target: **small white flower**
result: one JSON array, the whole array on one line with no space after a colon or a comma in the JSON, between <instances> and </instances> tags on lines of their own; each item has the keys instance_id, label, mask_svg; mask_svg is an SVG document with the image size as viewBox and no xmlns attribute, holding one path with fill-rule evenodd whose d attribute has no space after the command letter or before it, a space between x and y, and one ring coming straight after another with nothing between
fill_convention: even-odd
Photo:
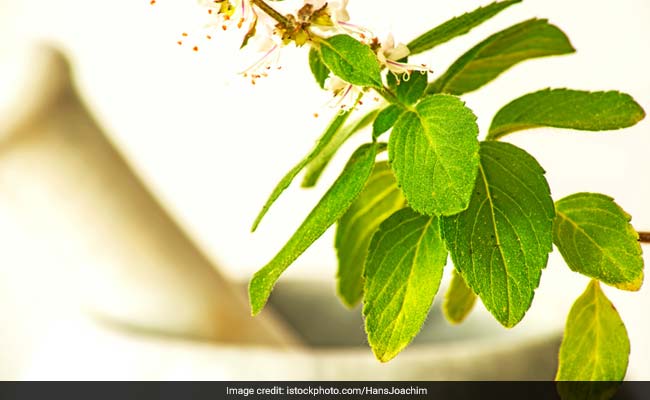
<instances>
[{"instance_id":1,"label":"small white flower","mask_svg":"<svg viewBox=\"0 0 650 400\"><path fill-rule=\"evenodd\" d=\"M347 22L351 19L347 10L348 0L334 0L330 1L322 0L306 0L305 3L310 3L314 5L315 9L320 9L327 4L327 8L330 12L330 16L334 23Z\"/></svg>"},{"instance_id":2,"label":"small white flower","mask_svg":"<svg viewBox=\"0 0 650 400\"><path fill-rule=\"evenodd\" d=\"M335 76L331 75L325 82L325 89L331 91L335 97L328 103L332 107L336 107L342 109L348 109L353 107L360 101L360 97L363 95L363 91L361 87L353 85Z\"/></svg>"},{"instance_id":3,"label":"small white flower","mask_svg":"<svg viewBox=\"0 0 650 400\"><path fill-rule=\"evenodd\" d=\"M312 22L312 26L320 31L323 35L332 35L342 33L355 35L363 39L369 39L374 35L367 29L358 25L353 24L349 22L350 18L349 14L347 10L348 0L304 0L305 5L309 4L313 6L314 10L320 10L325 7L325 11L328 18L315 18Z\"/></svg>"},{"instance_id":4,"label":"small white flower","mask_svg":"<svg viewBox=\"0 0 650 400\"><path fill-rule=\"evenodd\" d=\"M214 30L227 30L234 25L239 29L245 28L246 32L242 39L242 47L252 50L253 56L259 53L259 59L240 73L245 77L250 78L254 85L257 79L267 76L269 70L279 63L280 49L283 45L275 30L276 21L263 12L259 12L250 0L197 0L200 5L206 8L209 15L209 22L203 26L205 33L199 35L183 33L183 39L178 41L179 45L184 44L186 38L193 41L193 50L198 52L199 46L194 44L198 40L206 39L211 40L215 34Z\"/></svg>"},{"instance_id":5,"label":"small white flower","mask_svg":"<svg viewBox=\"0 0 650 400\"><path fill-rule=\"evenodd\" d=\"M275 67L279 69L280 50L284 45L280 37L274 33L274 28L264 16L260 16L256 23L256 34L252 36L248 45L253 50L263 55L250 66L240 73L244 76L251 78L251 83L255 84L257 79L268 76L268 71Z\"/></svg>"},{"instance_id":6,"label":"small white flower","mask_svg":"<svg viewBox=\"0 0 650 400\"><path fill-rule=\"evenodd\" d=\"M210 41L217 35L217 31L228 30L233 24L238 28L244 28L249 29L257 18L257 15L249 0L197 0L198 4L203 7L201 14L202 19L206 17L204 13L207 8L208 20L203 23L201 27L193 30L189 33L183 32L178 44L191 47L195 51L199 51L199 47L207 40Z\"/></svg>"},{"instance_id":7,"label":"small white flower","mask_svg":"<svg viewBox=\"0 0 650 400\"><path fill-rule=\"evenodd\" d=\"M396 45L392 34L389 34L385 41L382 43L380 48L377 53L378 60L383 65L399 79L401 76L404 80L408 80L412 71L417 71L426 72L430 69L425 65L420 65L404 63L398 61L408 56L410 52L407 46L401 43Z\"/></svg>"}]
</instances>

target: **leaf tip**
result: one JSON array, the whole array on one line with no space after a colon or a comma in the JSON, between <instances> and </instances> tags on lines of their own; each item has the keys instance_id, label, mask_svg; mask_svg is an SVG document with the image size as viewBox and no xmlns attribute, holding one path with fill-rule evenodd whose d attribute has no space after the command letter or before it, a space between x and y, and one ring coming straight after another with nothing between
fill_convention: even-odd
<instances>
[{"instance_id":1,"label":"leaf tip","mask_svg":"<svg viewBox=\"0 0 650 400\"><path fill-rule=\"evenodd\" d=\"M266 304L270 294L270 290L266 285L264 280L259 273L256 273L250 281L248 290L249 294L249 302L251 310L251 315L256 316L262 311Z\"/></svg>"},{"instance_id":2,"label":"leaf tip","mask_svg":"<svg viewBox=\"0 0 650 400\"><path fill-rule=\"evenodd\" d=\"M444 310L446 311L443 313L446 320L449 324L455 326L460 325L463 321L465 319L466 315L461 316L459 317L455 315L453 315L448 311Z\"/></svg>"},{"instance_id":3,"label":"leaf tip","mask_svg":"<svg viewBox=\"0 0 650 400\"><path fill-rule=\"evenodd\" d=\"M632 281L618 283L613 285L615 287L621 290L630 291L639 291L641 288L643 284L644 278L644 274L642 270L641 272L637 278Z\"/></svg>"},{"instance_id":4,"label":"leaf tip","mask_svg":"<svg viewBox=\"0 0 650 400\"><path fill-rule=\"evenodd\" d=\"M304 178L300 185L301 189L309 189L314 187L314 184L310 181Z\"/></svg>"},{"instance_id":5,"label":"leaf tip","mask_svg":"<svg viewBox=\"0 0 650 400\"><path fill-rule=\"evenodd\" d=\"M251 233L255 233L259 225L261 218L258 217L253 223L250 231Z\"/></svg>"},{"instance_id":6,"label":"leaf tip","mask_svg":"<svg viewBox=\"0 0 650 400\"><path fill-rule=\"evenodd\" d=\"M393 359L394 357L394 355L390 356L386 356L386 355L382 357L377 357L378 360L382 363L386 363Z\"/></svg>"},{"instance_id":7,"label":"leaf tip","mask_svg":"<svg viewBox=\"0 0 650 400\"><path fill-rule=\"evenodd\" d=\"M498 315L490 310L489 310L495 318L504 328L509 329L513 328L523 319L525 314L527 310L520 315L514 314L510 311L507 311L503 314Z\"/></svg>"},{"instance_id":8,"label":"leaf tip","mask_svg":"<svg viewBox=\"0 0 650 400\"><path fill-rule=\"evenodd\" d=\"M256 316L263 310L265 303L261 304L255 304L252 300L251 303L251 316L254 317Z\"/></svg>"},{"instance_id":9,"label":"leaf tip","mask_svg":"<svg viewBox=\"0 0 650 400\"><path fill-rule=\"evenodd\" d=\"M261 307L258 303L257 305L256 301L251 297L253 296L249 295L250 299L250 302L249 302L251 310L251 316L255 317L256 316L260 313L263 308L263 304Z\"/></svg>"},{"instance_id":10,"label":"leaf tip","mask_svg":"<svg viewBox=\"0 0 650 400\"><path fill-rule=\"evenodd\" d=\"M507 321L500 321L503 326L507 329L511 329L515 327L517 325L518 321L513 321L509 320Z\"/></svg>"},{"instance_id":11,"label":"leaf tip","mask_svg":"<svg viewBox=\"0 0 650 400\"><path fill-rule=\"evenodd\" d=\"M258 315L259 313L259 311L256 311L251 304L251 316L254 317Z\"/></svg>"},{"instance_id":12,"label":"leaf tip","mask_svg":"<svg viewBox=\"0 0 650 400\"><path fill-rule=\"evenodd\" d=\"M569 54L576 53L577 51L577 50L569 38L565 35L567 47L566 52L565 54ZM563 31L562 33L564 33ZM559 31L559 28L558 29Z\"/></svg>"},{"instance_id":13,"label":"leaf tip","mask_svg":"<svg viewBox=\"0 0 650 400\"><path fill-rule=\"evenodd\" d=\"M249 302L251 310L251 316L255 317L256 316L261 312L264 307L265 303L261 303L255 299L254 299L252 294L249 294L249 296L250 302Z\"/></svg>"},{"instance_id":14,"label":"leaf tip","mask_svg":"<svg viewBox=\"0 0 650 400\"><path fill-rule=\"evenodd\" d=\"M646 116L646 112L642 106L631 96L630 97L631 101L634 103L637 109L637 115L635 119L635 123L637 123L643 120Z\"/></svg>"},{"instance_id":15,"label":"leaf tip","mask_svg":"<svg viewBox=\"0 0 650 400\"><path fill-rule=\"evenodd\" d=\"M376 359L382 363L386 363L392 360L399 352L391 352L387 350L389 349L378 349L372 346L372 350L374 355Z\"/></svg>"},{"instance_id":16,"label":"leaf tip","mask_svg":"<svg viewBox=\"0 0 650 400\"><path fill-rule=\"evenodd\" d=\"M251 233L254 233L257 229L261 221L265 215L268 208L266 204L256 217L251 227Z\"/></svg>"},{"instance_id":17,"label":"leaf tip","mask_svg":"<svg viewBox=\"0 0 650 400\"><path fill-rule=\"evenodd\" d=\"M350 310L356 307L360 300L360 296L356 296L349 293L347 293L339 289L338 292L338 296L344 306Z\"/></svg>"}]
</instances>

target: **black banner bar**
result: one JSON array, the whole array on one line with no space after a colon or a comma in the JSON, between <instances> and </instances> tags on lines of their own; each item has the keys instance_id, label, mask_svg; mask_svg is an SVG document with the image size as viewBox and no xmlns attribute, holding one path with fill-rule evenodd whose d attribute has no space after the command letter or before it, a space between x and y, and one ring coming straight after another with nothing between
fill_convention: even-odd
<instances>
[{"instance_id":1,"label":"black banner bar","mask_svg":"<svg viewBox=\"0 0 650 400\"><path fill-rule=\"evenodd\" d=\"M650 382L570 382L558 384L554 382L346 382L301 382L285 381L251 382L238 381L234 382L11 382L0 382L0 400L22 399L109 400L205 400L228 399L237 400L260 399L444 399L472 400L477 399L521 399L525 400L548 399L577 399L610 398L602 394L615 393L613 399L626 400L640 400L650 399Z\"/></svg>"}]
</instances>

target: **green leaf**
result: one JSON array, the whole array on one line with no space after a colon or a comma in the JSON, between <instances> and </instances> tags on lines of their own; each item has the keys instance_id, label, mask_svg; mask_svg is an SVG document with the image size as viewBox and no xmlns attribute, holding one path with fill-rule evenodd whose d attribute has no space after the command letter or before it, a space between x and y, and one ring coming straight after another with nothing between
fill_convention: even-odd
<instances>
[{"instance_id":1,"label":"green leaf","mask_svg":"<svg viewBox=\"0 0 650 400\"><path fill-rule=\"evenodd\" d=\"M638 234L630 223L631 216L618 206L612 198L601 194L591 193L578 193L560 200L556 204L556 217L554 227L554 242L565 260L572 270L624 290L639 291L644 279L643 269L644 263Z\"/></svg>"},{"instance_id":2,"label":"green leaf","mask_svg":"<svg viewBox=\"0 0 650 400\"><path fill-rule=\"evenodd\" d=\"M320 52L316 48L312 47L309 52L309 65L312 73L317 82L322 89L326 88L325 87L325 82L328 77L330 72L326 65L323 63Z\"/></svg>"},{"instance_id":3,"label":"green leaf","mask_svg":"<svg viewBox=\"0 0 650 400\"><path fill-rule=\"evenodd\" d=\"M251 230L254 232L265 215L273 204L287 187L291 184L294 178L316 157L323 151L346 121L352 111L348 110L343 112L339 112L332 121L309 154L305 157L284 176L276 186L267 200L254 222Z\"/></svg>"},{"instance_id":4,"label":"green leaf","mask_svg":"<svg viewBox=\"0 0 650 400\"><path fill-rule=\"evenodd\" d=\"M626 329L616 309L602 291L598 282L592 280L585 291L575 302L568 316L563 339L560 349L559 358L559 366L556 381L622 381L627 369L630 345ZM591 393L584 393L567 397L572 398L605 399L610 398L615 390L615 385L609 392ZM563 386L559 386L560 394ZM587 389L594 387L582 386Z\"/></svg>"},{"instance_id":5,"label":"green leaf","mask_svg":"<svg viewBox=\"0 0 650 400\"><path fill-rule=\"evenodd\" d=\"M552 231L555 212L548 185L544 177L544 172L535 159L523 150L507 143L495 142L482 142L480 150L481 161L475 187L468 209L461 213L443 220L444 235L455 266L472 290L480 296L484 304L500 323L507 327L512 327L520 321L530 306L541 276L542 269L546 266L548 254L552 249Z\"/></svg>"},{"instance_id":6,"label":"green leaf","mask_svg":"<svg viewBox=\"0 0 650 400\"><path fill-rule=\"evenodd\" d=\"M398 75L389 71L386 75L386 83L387 87L392 91L396 93L398 84L402 81L398 78ZM408 63L408 57L405 57L396 61L403 63ZM399 75L400 78L403 75Z\"/></svg>"},{"instance_id":7,"label":"green leaf","mask_svg":"<svg viewBox=\"0 0 650 400\"><path fill-rule=\"evenodd\" d=\"M271 261L254 275L249 284L249 295L252 314L256 315L262 310L277 280L287 267L294 261L333 224L343 215L362 190L372 171L379 144L375 143L361 146L351 157L340 176L326 193L289 240Z\"/></svg>"},{"instance_id":8,"label":"green leaf","mask_svg":"<svg viewBox=\"0 0 650 400\"><path fill-rule=\"evenodd\" d=\"M318 155L317 155L308 163L303 180L301 184L302 188L307 188L315 186L322 173L339 149L351 136L368 126L378 114L378 110L372 110L360 118L354 120L335 132L334 136Z\"/></svg>"},{"instance_id":9,"label":"green leaf","mask_svg":"<svg viewBox=\"0 0 650 400\"><path fill-rule=\"evenodd\" d=\"M405 109L395 104L390 104L379 112L373 124L373 138L376 139L384 133L391 129Z\"/></svg>"},{"instance_id":10,"label":"green leaf","mask_svg":"<svg viewBox=\"0 0 650 400\"><path fill-rule=\"evenodd\" d=\"M473 11L451 19L416 38L407 45L411 55L420 53L429 50L454 38L463 35L467 33L475 27L490 19L506 8L514 4L521 2L521 0L511 0L507 1L495 2L486 6L480 7Z\"/></svg>"},{"instance_id":11,"label":"green leaf","mask_svg":"<svg viewBox=\"0 0 650 400\"><path fill-rule=\"evenodd\" d=\"M440 234L439 221L436 217L423 216L407 208L397 212L381 224L372 239L365 268L365 290L363 311L368 339L375 356L382 362L388 361L394 357L409 344L419 331L427 316L434 298L438 290L447 256L447 252Z\"/></svg>"},{"instance_id":12,"label":"green leaf","mask_svg":"<svg viewBox=\"0 0 650 400\"><path fill-rule=\"evenodd\" d=\"M326 39L321 42L321 51L322 59L326 66L338 77L354 85L377 88L382 88L382 82L380 72L380 66L375 54L367 45L361 43L350 36L341 34Z\"/></svg>"},{"instance_id":13,"label":"green leaf","mask_svg":"<svg viewBox=\"0 0 650 400\"><path fill-rule=\"evenodd\" d=\"M423 95L427 87L428 81L428 73L425 71L412 71L409 75L405 75L409 78L405 77L395 83L394 87L398 100L405 105L410 105L416 103ZM394 74L390 73L388 76L395 79Z\"/></svg>"},{"instance_id":14,"label":"green leaf","mask_svg":"<svg viewBox=\"0 0 650 400\"><path fill-rule=\"evenodd\" d=\"M450 285L446 293L443 305L443 312L448 321L453 324L459 324L465 319L472 309L475 303L477 297L471 289L467 285L461 275L454 269Z\"/></svg>"},{"instance_id":15,"label":"green leaf","mask_svg":"<svg viewBox=\"0 0 650 400\"><path fill-rule=\"evenodd\" d=\"M405 206L405 200L398 187L392 171L386 162L380 162L375 165L373 172L360 195L338 222L335 243L339 262L338 275L338 292L344 303L349 306L354 306L360 299L363 293L363 268L371 239L373 235L381 223L394 213Z\"/></svg>"},{"instance_id":16,"label":"green leaf","mask_svg":"<svg viewBox=\"0 0 650 400\"><path fill-rule=\"evenodd\" d=\"M518 24L491 36L471 49L457 60L444 74L430 85L427 90L428 93L447 93L460 95L477 89L489 82L514 65L525 60L540 57L571 53L575 51L565 34L557 27L548 23L547 20L532 19Z\"/></svg>"},{"instance_id":17,"label":"green leaf","mask_svg":"<svg viewBox=\"0 0 650 400\"><path fill-rule=\"evenodd\" d=\"M564 89L545 89L537 92L530 93L512 101L501 109L495 116L489 129L488 140L495 140L515 131L545 126L552 127L592 131L613 130L631 126L642 120L645 116L645 112L637 102L629 95L615 91L599 92L592 92Z\"/></svg>"},{"instance_id":18,"label":"green leaf","mask_svg":"<svg viewBox=\"0 0 650 400\"><path fill-rule=\"evenodd\" d=\"M411 207L416 211L428 215L450 215L455 214L467 208L477 174L478 164L478 149L476 117L457 97L446 95L432 95L423 99L412 109L403 113L393 128L389 141L389 159L398 181Z\"/></svg>"}]
</instances>

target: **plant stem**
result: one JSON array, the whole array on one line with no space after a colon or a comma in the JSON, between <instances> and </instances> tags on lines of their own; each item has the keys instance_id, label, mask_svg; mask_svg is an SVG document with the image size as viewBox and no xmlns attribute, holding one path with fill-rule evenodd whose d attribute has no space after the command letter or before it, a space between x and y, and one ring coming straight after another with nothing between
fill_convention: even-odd
<instances>
[{"instance_id":1,"label":"plant stem","mask_svg":"<svg viewBox=\"0 0 650 400\"><path fill-rule=\"evenodd\" d=\"M291 26L291 21L265 2L264 0L251 0L252 3L257 6L268 15L277 21L277 22L285 27ZM381 96L391 103L399 103L397 96L393 93L386 87L382 87L381 89L375 89ZM318 36L319 35L315 35L310 39L316 43L318 43L323 39Z\"/></svg>"},{"instance_id":2,"label":"plant stem","mask_svg":"<svg viewBox=\"0 0 650 400\"><path fill-rule=\"evenodd\" d=\"M642 231L638 232L639 238L639 242L647 244L650 244L650 232L640 232Z\"/></svg>"},{"instance_id":3,"label":"plant stem","mask_svg":"<svg viewBox=\"0 0 650 400\"><path fill-rule=\"evenodd\" d=\"M251 2L257 6L268 15L274 19L279 23L285 27L289 27L291 24L289 20L284 16L276 10L270 6L262 0L251 0Z\"/></svg>"}]
</instances>

